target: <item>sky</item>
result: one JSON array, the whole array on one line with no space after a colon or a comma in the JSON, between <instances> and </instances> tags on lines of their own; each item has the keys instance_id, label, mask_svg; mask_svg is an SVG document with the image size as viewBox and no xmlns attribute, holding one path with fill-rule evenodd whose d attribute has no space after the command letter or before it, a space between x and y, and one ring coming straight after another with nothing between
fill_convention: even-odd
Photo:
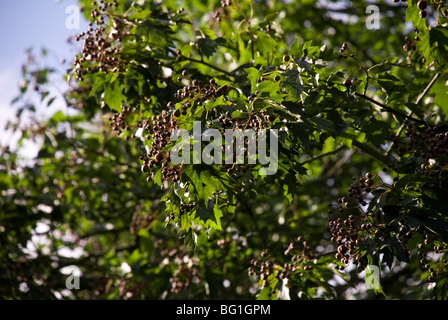
<instances>
[{"instance_id":1,"label":"sky","mask_svg":"<svg viewBox=\"0 0 448 320\"><path fill-rule=\"evenodd\" d=\"M67 6L78 5L76 0L0 0L0 28L2 36L2 43L0 47L0 145L5 145L10 137L3 130L7 120L14 117L16 108L11 107L11 101L19 94L19 84L21 76L21 67L26 58L25 49L32 47L34 53L39 53L43 47L48 50L48 55L41 64L57 68L60 72L56 80L63 86L62 74L66 70L77 52L77 48L66 43L68 38L81 32L88 28L87 24L81 15L80 26L79 30L66 28L66 20L70 18L71 12L66 13ZM40 110L41 116L50 113L50 110ZM60 100L53 108L61 107ZM66 63L62 64L60 59L65 59Z\"/></svg>"}]
</instances>

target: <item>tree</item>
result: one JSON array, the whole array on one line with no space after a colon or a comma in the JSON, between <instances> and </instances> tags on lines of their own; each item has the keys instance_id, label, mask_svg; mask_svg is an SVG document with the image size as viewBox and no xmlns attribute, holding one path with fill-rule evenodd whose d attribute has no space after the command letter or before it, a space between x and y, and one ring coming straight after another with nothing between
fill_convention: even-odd
<instances>
[{"instance_id":1,"label":"tree","mask_svg":"<svg viewBox=\"0 0 448 320\"><path fill-rule=\"evenodd\" d=\"M79 0L85 17L91 21L91 28L75 37L82 48L65 76L70 88L63 94L70 112L59 111L44 121L32 121L36 108L24 102L29 95L39 95L42 105L53 103L48 78L53 69L34 65L32 58L24 67L17 119L7 127L21 134L21 140L42 138L41 149L32 163L21 163L18 149L4 147L0 159L1 212L0 225L0 293L2 298L25 299L170 299L177 298L200 299L322 299L371 298L418 299L447 298L448 192L447 164L448 60L447 4L437 1L381 2L371 11L366 1L207 1L194 0L151 2L117 0L112 2ZM242 146L225 138L235 132L257 135L256 156L251 158L250 135ZM71 265L80 270L80 289L66 287ZM243 163L217 158L217 154L235 146ZM278 166L269 173L261 146ZM210 139L195 135L199 129L222 134ZM178 130L187 134L175 141L171 138ZM206 163L207 154L218 161ZM175 162L174 153L184 160ZM202 161L191 160L202 155Z\"/></svg>"}]
</instances>

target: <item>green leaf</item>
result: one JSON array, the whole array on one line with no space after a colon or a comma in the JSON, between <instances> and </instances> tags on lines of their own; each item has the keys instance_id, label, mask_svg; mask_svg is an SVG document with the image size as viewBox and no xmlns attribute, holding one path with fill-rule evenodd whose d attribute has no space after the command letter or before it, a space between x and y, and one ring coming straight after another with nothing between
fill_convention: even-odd
<instances>
[{"instance_id":1,"label":"green leaf","mask_svg":"<svg viewBox=\"0 0 448 320\"><path fill-rule=\"evenodd\" d=\"M67 119L66 115L62 111L58 111L51 117L50 121L55 124L56 124L60 122L68 120Z\"/></svg>"},{"instance_id":2,"label":"green leaf","mask_svg":"<svg viewBox=\"0 0 448 320\"><path fill-rule=\"evenodd\" d=\"M383 290L381 285L380 282L380 272L379 267L370 264L366 267L365 272L365 283L367 288L371 288L376 294L381 294L387 297Z\"/></svg>"},{"instance_id":3,"label":"green leaf","mask_svg":"<svg viewBox=\"0 0 448 320\"><path fill-rule=\"evenodd\" d=\"M438 62L442 64L444 63L448 63L448 31L446 27L437 26L433 28L429 31L429 42L432 49L431 52L433 56Z\"/></svg>"},{"instance_id":4,"label":"green leaf","mask_svg":"<svg viewBox=\"0 0 448 320\"><path fill-rule=\"evenodd\" d=\"M380 85L388 94L392 94L398 92L402 92L407 91L405 87L398 78L388 73L384 73L380 75L379 75L376 80Z\"/></svg>"},{"instance_id":5,"label":"green leaf","mask_svg":"<svg viewBox=\"0 0 448 320\"><path fill-rule=\"evenodd\" d=\"M184 167L184 174L188 177L192 184L199 198L200 199L205 200L209 200L204 192L204 187L202 182L195 167L197 168L197 165L189 165Z\"/></svg>"},{"instance_id":6,"label":"green leaf","mask_svg":"<svg viewBox=\"0 0 448 320\"><path fill-rule=\"evenodd\" d=\"M216 50L216 46L217 46L215 41L209 38L200 38L198 41L198 46L202 54L203 54L208 58L212 56L214 54Z\"/></svg>"},{"instance_id":7,"label":"green leaf","mask_svg":"<svg viewBox=\"0 0 448 320\"><path fill-rule=\"evenodd\" d=\"M155 174L153 179L156 184L158 185L162 185L162 177L161 179L162 170L160 169L158 170L157 170Z\"/></svg>"},{"instance_id":8,"label":"green leaf","mask_svg":"<svg viewBox=\"0 0 448 320\"><path fill-rule=\"evenodd\" d=\"M433 85L430 91L430 92L434 97L434 104L439 106L444 111L445 115L448 115L448 99L446 98L448 95L448 85L447 87L448 79L448 74L445 74L437 79L435 83Z\"/></svg>"},{"instance_id":9,"label":"green leaf","mask_svg":"<svg viewBox=\"0 0 448 320\"><path fill-rule=\"evenodd\" d=\"M385 237L384 242L385 244L389 244L393 250L394 253L399 261L403 262L410 263L409 254L409 252L402 243L398 240L397 235L395 235L391 236Z\"/></svg>"},{"instance_id":10,"label":"green leaf","mask_svg":"<svg viewBox=\"0 0 448 320\"><path fill-rule=\"evenodd\" d=\"M414 28L416 28L421 31L425 30L427 29L426 20L427 19L422 19L419 15L419 11L420 11L416 4L416 1L413 2L412 0L407 0L406 17L406 22L412 22Z\"/></svg>"},{"instance_id":11,"label":"green leaf","mask_svg":"<svg viewBox=\"0 0 448 320\"><path fill-rule=\"evenodd\" d=\"M367 251L370 256L374 256L373 255L375 251L375 244L373 240L369 237L365 239L362 245L365 250Z\"/></svg>"},{"instance_id":12,"label":"green leaf","mask_svg":"<svg viewBox=\"0 0 448 320\"><path fill-rule=\"evenodd\" d=\"M215 205L214 205L213 209L214 213L214 220L216 224L216 227L218 230L222 230L221 219L223 217L223 213L219 206Z\"/></svg>"},{"instance_id":13,"label":"green leaf","mask_svg":"<svg viewBox=\"0 0 448 320\"><path fill-rule=\"evenodd\" d=\"M391 270L394 259L395 256L393 252L390 247L389 245L385 246L381 249L381 253L383 253L383 258L382 260Z\"/></svg>"},{"instance_id":14,"label":"green leaf","mask_svg":"<svg viewBox=\"0 0 448 320\"><path fill-rule=\"evenodd\" d=\"M302 49L297 38L295 38L295 39L291 45L289 49L288 53L290 56L299 57L302 55Z\"/></svg>"},{"instance_id":15,"label":"green leaf","mask_svg":"<svg viewBox=\"0 0 448 320\"><path fill-rule=\"evenodd\" d=\"M252 67L248 68L245 69L245 70L248 74L247 78L249 79L251 83L252 91L258 90L256 86L259 80L263 73L263 71L261 70L256 69Z\"/></svg>"},{"instance_id":16,"label":"green leaf","mask_svg":"<svg viewBox=\"0 0 448 320\"><path fill-rule=\"evenodd\" d=\"M318 57L318 58L323 60L324 61L331 61L337 59L338 55L334 50L330 49L327 45L323 45L320 49L320 51Z\"/></svg>"},{"instance_id":17,"label":"green leaf","mask_svg":"<svg viewBox=\"0 0 448 320\"><path fill-rule=\"evenodd\" d=\"M284 83L285 89L292 101L296 101L300 99L301 99L301 94L304 90L303 86L302 85L299 73L297 70L288 70L285 74L285 78Z\"/></svg>"},{"instance_id":18,"label":"green leaf","mask_svg":"<svg viewBox=\"0 0 448 320\"><path fill-rule=\"evenodd\" d=\"M184 244L195 250L197 245L197 236L195 232L190 228L188 231L182 231L179 236L179 238L184 240Z\"/></svg>"},{"instance_id":19,"label":"green leaf","mask_svg":"<svg viewBox=\"0 0 448 320\"><path fill-rule=\"evenodd\" d=\"M106 85L106 88L104 94L104 101L111 109L121 113L122 107L121 109L122 101L124 98L122 94L122 87L117 80L112 80L111 82Z\"/></svg>"}]
</instances>

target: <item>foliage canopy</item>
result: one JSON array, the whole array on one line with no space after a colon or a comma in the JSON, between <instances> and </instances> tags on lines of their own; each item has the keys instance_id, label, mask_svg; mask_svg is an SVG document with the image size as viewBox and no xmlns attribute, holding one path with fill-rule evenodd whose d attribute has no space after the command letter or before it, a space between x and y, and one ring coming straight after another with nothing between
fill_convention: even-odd
<instances>
[{"instance_id":1,"label":"foliage canopy","mask_svg":"<svg viewBox=\"0 0 448 320\"><path fill-rule=\"evenodd\" d=\"M20 143L31 138L42 142L40 151L31 163L20 162L19 149L4 147L0 157L0 297L10 299L44 298L109 299L271 299L286 298L317 299L378 298L407 299L447 298L448 269L448 161L447 117L448 113L448 41L446 1L428 1L426 10L419 9L422 1L378 2L380 29L368 29L368 1L139 1L79 2L92 27L76 37L80 52L65 76L69 86L64 96L69 112L59 111L44 121L37 121L36 110L42 107L28 103L37 97L41 106L55 102L48 79L53 69L36 65L32 59L24 66L21 93L17 100L17 120L7 126L21 135ZM172 164L170 135L176 127L193 132L193 121L201 121L205 128L278 129L278 171L273 175L260 175L260 164ZM370 265L381 269L381 287L366 289L362 275ZM82 273L79 291L65 289L68 266L77 266Z\"/></svg>"}]
</instances>

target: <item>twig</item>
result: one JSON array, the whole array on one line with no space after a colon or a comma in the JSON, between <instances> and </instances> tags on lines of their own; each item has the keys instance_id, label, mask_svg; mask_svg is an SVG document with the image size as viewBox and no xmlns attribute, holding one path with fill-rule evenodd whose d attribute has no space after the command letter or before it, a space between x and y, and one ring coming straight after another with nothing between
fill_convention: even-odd
<instances>
[{"instance_id":1,"label":"twig","mask_svg":"<svg viewBox=\"0 0 448 320\"><path fill-rule=\"evenodd\" d=\"M352 145L363 151L363 152L368 154L374 158L382 162L387 165L390 163L390 158L386 155L382 154L381 152L374 148L366 144L353 139L352 141Z\"/></svg>"},{"instance_id":2,"label":"twig","mask_svg":"<svg viewBox=\"0 0 448 320\"><path fill-rule=\"evenodd\" d=\"M431 88L434 83L440 75L439 73L436 73L433 77L432 79L425 88L419 95L416 100L416 104L419 104L420 102L427 93ZM388 148L386 152L389 156L395 143L392 140L391 143ZM399 129L395 137L399 137L404 129L405 125L403 124L402 124ZM413 112L412 110L409 115L410 117L413 113Z\"/></svg>"},{"instance_id":3,"label":"twig","mask_svg":"<svg viewBox=\"0 0 448 320\"><path fill-rule=\"evenodd\" d=\"M179 57L182 59L197 63L199 63L209 67L226 75L232 77L234 77L234 75L230 72L226 70L220 68L216 66L206 62L205 61L180 55ZM168 50L172 53L177 55L177 53L174 49L168 48Z\"/></svg>"},{"instance_id":4,"label":"twig","mask_svg":"<svg viewBox=\"0 0 448 320\"><path fill-rule=\"evenodd\" d=\"M215 70L225 74L225 75L233 77L235 76L230 72L213 65L202 60L199 60L192 58L181 56L185 59L189 61L199 63L209 67Z\"/></svg>"},{"instance_id":5,"label":"twig","mask_svg":"<svg viewBox=\"0 0 448 320\"><path fill-rule=\"evenodd\" d=\"M353 139L352 141L352 145L353 145L367 154L387 165L388 164L390 163L390 158L382 153L376 149L366 144ZM303 121L300 115L295 114L291 112L284 106L283 105L271 100L267 99L264 100L269 103L271 106L282 110L291 116L300 121Z\"/></svg>"},{"instance_id":6,"label":"twig","mask_svg":"<svg viewBox=\"0 0 448 320\"><path fill-rule=\"evenodd\" d=\"M331 169L331 170L328 171L326 175L328 177L332 177L338 170L352 155L354 153L353 150L349 150Z\"/></svg>"},{"instance_id":7,"label":"twig","mask_svg":"<svg viewBox=\"0 0 448 320\"><path fill-rule=\"evenodd\" d=\"M256 59L255 58L254 45L254 38L252 33L250 29L251 29L251 20L253 17L253 5L252 0L250 1L251 11L251 15L249 19L248 19L246 15L243 11L239 5L237 1L234 1L236 7L238 11L242 14L247 25L249 35L250 35L251 46L251 50L252 60Z\"/></svg>"},{"instance_id":8,"label":"twig","mask_svg":"<svg viewBox=\"0 0 448 320\"><path fill-rule=\"evenodd\" d=\"M356 92L355 91L355 95L362 98L379 106L388 111L397 115L399 115L405 118L421 124L426 124L426 122L422 120L418 119L415 118L399 111L393 109L387 106L380 102L375 100L372 98L360 93Z\"/></svg>"},{"instance_id":9,"label":"twig","mask_svg":"<svg viewBox=\"0 0 448 320\"><path fill-rule=\"evenodd\" d=\"M347 146L343 145L331 151L317 155L318 156L313 157L302 162L301 161L301 165L303 165L314 161L322 158L336 154L345 149L347 148L345 147Z\"/></svg>"},{"instance_id":10,"label":"twig","mask_svg":"<svg viewBox=\"0 0 448 320\"><path fill-rule=\"evenodd\" d=\"M417 98L416 103L417 105L421 100L427 93L431 88L434 83L440 75L440 73L436 73L432 79L425 88L419 95Z\"/></svg>"}]
</instances>

